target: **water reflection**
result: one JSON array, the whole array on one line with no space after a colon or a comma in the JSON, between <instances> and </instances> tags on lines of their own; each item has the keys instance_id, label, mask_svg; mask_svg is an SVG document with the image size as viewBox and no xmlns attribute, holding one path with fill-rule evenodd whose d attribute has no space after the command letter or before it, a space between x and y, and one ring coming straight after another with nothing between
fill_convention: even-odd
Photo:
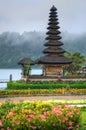
<instances>
[{"instance_id":1,"label":"water reflection","mask_svg":"<svg viewBox=\"0 0 86 130\"><path fill-rule=\"evenodd\" d=\"M11 73L12 75L13 80L17 80L21 79L21 71L23 70L19 69L0 69L0 79L3 79L8 80Z\"/></svg>"},{"instance_id":2,"label":"water reflection","mask_svg":"<svg viewBox=\"0 0 86 130\"><path fill-rule=\"evenodd\" d=\"M0 83L0 90L2 90L6 88L7 87L7 83Z\"/></svg>"}]
</instances>

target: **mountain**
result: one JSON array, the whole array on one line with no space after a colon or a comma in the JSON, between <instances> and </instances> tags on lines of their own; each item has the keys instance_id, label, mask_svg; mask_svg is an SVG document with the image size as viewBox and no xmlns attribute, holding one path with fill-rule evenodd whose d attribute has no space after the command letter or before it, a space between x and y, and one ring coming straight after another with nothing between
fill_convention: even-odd
<instances>
[{"instance_id":1,"label":"mountain","mask_svg":"<svg viewBox=\"0 0 86 130\"><path fill-rule=\"evenodd\" d=\"M21 34L20 34L16 32L4 32L1 34L0 35L0 68L14 68L19 67L17 63L18 63L19 60L25 57L29 57L34 60L38 58L43 55L42 52L42 51L44 48L43 44L45 43L45 36L46 38L45 32L38 32L35 31L31 32L25 32ZM74 52L78 51L82 53L84 55L86 55L86 33L82 34L71 34L67 32L64 32L60 35L62 35L62 40L64 44L63 48L64 48L68 51Z\"/></svg>"}]
</instances>

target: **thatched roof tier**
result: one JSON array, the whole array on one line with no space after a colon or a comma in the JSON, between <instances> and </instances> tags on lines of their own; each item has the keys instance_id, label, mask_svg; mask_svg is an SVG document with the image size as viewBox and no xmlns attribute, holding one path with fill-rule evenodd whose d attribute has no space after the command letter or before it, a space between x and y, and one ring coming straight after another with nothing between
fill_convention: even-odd
<instances>
[{"instance_id":1,"label":"thatched roof tier","mask_svg":"<svg viewBox=\"0 0 86 130\"><path fill-rule=\"evenodd\" d=\"M43 50L43 53L50 53L54 54L52 53L58 54L65 53L65 50L61 48L56 49L50 48L52 49L49 48L47 48Z\"/></svg>"},{"instance_id":2,"label":"thatched roof tier","mask_svg":"<svg viewBox=\"0 0 86 130\"><path fill-rule=\"evenodd\" d=\"M47 28L48 30L53 29L59 29L61 27L57 26L51 25L48 27Z\"/></svg>"},{"instance_id":3,"label":"thatched roof tier","mask_svg":"<svg viewBox=\"0 0 86 130\"><path fill-rule=\"evenodd\" d=\"M52 35L56 34L60 34L62 32L55 30L57 31L53 30L48 31L46 34L54 34Z\"/></svg>"},{"instance_id":4,"label":"thatched roof tier","mask_svg":"<svg viewBox=\"0 0 86 130\"><path fill-rule=\"evenodd\" d=\"M30 65L28 64L32 65L35 63L29 58L25 58L21 59L18 63L20 65Z\"/></svg>"},{"instance_id":5,"label":"thatched roof tier","mask_svg":"<svg viewBox=\"0 0 86 130\"><path fill-rule=\"evenodd\" d=\"M55 25L59 24L59 22L53 21L51 22L50 22L47 24L52 26L53 25L57 26Z\"/></svg>"},{"instance_id":6,"label":"thatched roof tier","mask_svg":"<svg viewBox=\"0 0 86 130\"><path fill-rule=\"evenodd\" d=\"M53 11L57 11L57 8L53 5L51 9L50 8L51 13Z\"/></svg>"},{"instance_id":7,"label":"thatched roof tier","mask_svg":"<svg viewBox=\"0 0 86 130\"><path fill-rule=\"evenodd\" d=\"M54 43L48 42L47 42L43 45L46 46L62 46L63 44L63 43L59 41L55 43L53 42Z\"/></svg>"},{"instance_id":8,"label":"thatched roof tier","mask_svg":"<svg viewBox=\"0 0 86 130\"><path fill-rule=\"evenodd\" d=\"M72 63L72 59L67 58L63 56L49 55L42 57L35 61L35 63L40 64L68 64Z\"/></svg>"},{"instance_id":9,"label":"thatched roof tier","mask_svg":"<svg viewBox=\"0 0 86 130\"><path fill-rule=\"evenodd\" d=\"M55 11L53 11L49 13L51 17L52 14L53 15L57 15L57 12Z\"/></svg>"},{"instance_id":10,"label":"thatched roof tier","mask_svg":"<svg viewBox=\"0 0 86 130\"><path fill-rule=\"evenodd\" d=\"M54 18L57 17L57 14L52 14L48 17L50 18Z\"/></svg>"},{"instance_id":11,"label":"thatched roof tier","mask_svg":"<svg viewBox=\"0 0 86 130\"><path fill-rule=\"evenodd\" d=\"M59 19L55 17L51 17L50 19L49 17L49 21L57 21Z\"/></svg>"},{"instance_id":12,"label":"thatched roof tier","mask_svg":"<svg viewBox=\"0 0 86 130\"><path fill-rule=\"evenodd\" d=\"M60 40L61 38L61 36L49 36L44 39L48 40Z\"/></svg>"}]
</instances>

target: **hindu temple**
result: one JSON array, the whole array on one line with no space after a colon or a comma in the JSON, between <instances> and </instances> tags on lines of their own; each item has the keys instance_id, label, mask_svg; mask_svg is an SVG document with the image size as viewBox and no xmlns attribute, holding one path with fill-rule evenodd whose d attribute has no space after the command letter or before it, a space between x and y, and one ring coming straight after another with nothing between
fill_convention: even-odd
<instances>
[{"instance_id":1,"label":"hindu temple","mask_svg":"<svg viewBox=\"0 0 86 130\"><path fill-rule=\"evenodd\" d=\"M43 50L44 56L39 58L39 59L36 60L36 63L43 66L44 70L44 75L47 76L57 76L61 74L62 70L62 68L66 65L68 65L72 63L72 59L70 59L66 57L65 57L64 53L66 52L62 47L63 43L59 40L61 40L60 32L61 33L59 30L60 27L59 26L57 11L57 8L55 6L52 6L51 10L50 8L49 19L47 30L48 30L46 34L48 36L45 38L46 42L45 45L44 43L45 49Z\"/></svg>"}]
</instances>

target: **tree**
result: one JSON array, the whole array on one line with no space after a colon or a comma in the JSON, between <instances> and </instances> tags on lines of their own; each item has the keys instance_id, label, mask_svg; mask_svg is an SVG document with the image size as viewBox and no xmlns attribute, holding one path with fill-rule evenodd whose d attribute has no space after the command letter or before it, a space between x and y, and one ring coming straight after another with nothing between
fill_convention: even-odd
<instances>
[{"instance_id":1,"label":"tree","mask_svg":"<svg viewBox=\"0 0 86 130\"><path fill-rule=\"evenodd\" d=\"M26 63L23 67L23 74L24 76L28 76L29 75L30 65L30 64L27 65Z\"/></svg>"},{"instance_id":2,"label":"tree","mask_svg":"<svg viewBox=\"0 0 86 130\"><path fill-rule=\"evenodd\" d=\"M66 55L68 58L72 58L73 60L73 62L67 67L66 68L67 71L71 73L75 73L80 70L82 66L86 61L85 56L81 55L81 53L79 52L75 52L73 53L67 52Z\"/></svg>"},{"instance_id":3,"label":"tree","mask_svg":"<svg viewBox=\"0 0 86 130\"><path fill-rule=\"evenodd\" d=\"M25 81L28 82L29 80L29 76L30 68L30 64L24 64L23 67L23 74L26 79Z\"/></svg>"}]
</instances>

